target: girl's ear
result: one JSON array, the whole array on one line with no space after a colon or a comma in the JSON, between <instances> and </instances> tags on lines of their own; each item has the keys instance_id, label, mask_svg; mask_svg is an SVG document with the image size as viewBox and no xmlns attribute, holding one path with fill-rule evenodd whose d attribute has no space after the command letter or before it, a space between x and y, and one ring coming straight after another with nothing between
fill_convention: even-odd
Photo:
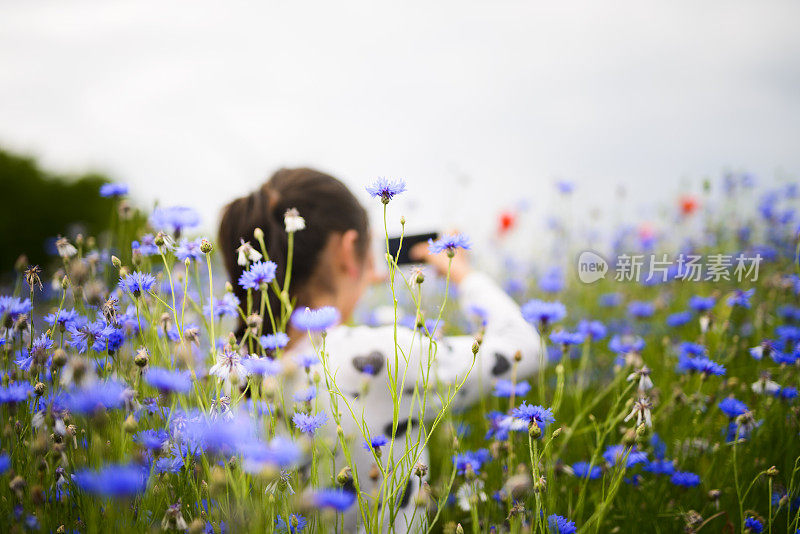
<instances>
[{"instance_id":1,"label":"girl's ear","mask_svg":"<svg viewBox=\"0 0 800 534\"><path fill-rule=\"evenodd\" d=\"M346 231L342 234L340 248L340 260L344 269L349 276L358 277L361 271L361 259L358 254L357 243L359 235L357 230L351 229Z\"/></svg>"}]
</instances>

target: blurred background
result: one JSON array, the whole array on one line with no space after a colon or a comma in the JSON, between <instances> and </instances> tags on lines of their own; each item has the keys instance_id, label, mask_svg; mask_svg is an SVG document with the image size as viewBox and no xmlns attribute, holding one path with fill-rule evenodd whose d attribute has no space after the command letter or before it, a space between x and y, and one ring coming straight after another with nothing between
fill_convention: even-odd
<instances>
[{"instance_id":1,"label":"blurred background","mask_svg":"<svg viewBox=\"0 0 800 534\"><path fill-rule=\"evenodd\" d=\"M195 207L203 217L202 232L214 236L220 209L230 199L252 190L280 166L311 165L339 177L361 196L378 222L380 202L368 202L363 187L377 176L406 179L410 190L393 204L393 231L400 214L407 216L409 232L457 227L484 241L492 237L504 212L523 218L533 231L547 225L555 210L570 210L572 220L598 231L621 222L638 223L726 172L749 172L764 184L796 178L800 165L800 31L800 4L794 1L618 2L402 2L177 2L73 0L69 1L0 2L0 201L0 248L5 269L24 250L34 259L42 248L26 230L66 234L76 221L90 229L108 219L109 204L88 192L107 179L129 184L133 202L148 209L157 203ZM530 231L520 243L535 250Z\"/></svg>"}]
</instances>

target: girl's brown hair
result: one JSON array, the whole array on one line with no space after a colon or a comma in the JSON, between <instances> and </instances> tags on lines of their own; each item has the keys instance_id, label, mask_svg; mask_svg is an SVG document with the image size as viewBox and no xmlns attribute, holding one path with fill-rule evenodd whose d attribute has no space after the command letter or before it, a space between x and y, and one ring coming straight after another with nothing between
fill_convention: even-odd
<instances>
[{"instance_id":1,"label":"girl's brown hair","mask_svg":"<svg viewBox=\"0 0 800 534\"><path fill-rule=\"evenodd\" d=\"M255 228L262 228L269 259L277 264L276 278L282 286L286 268L288 239L284 224L284 213L295 207L306 222L306 228L296 233L294 239L290 294L290 299L297 299L297 306L305 305L303 294L311 281L323 287L327 281L325 269L320 269L320 257L328 242L330 235L353 229L358 232L357 249L363 258L368 248L368 221L366 211L345 185L330 175L309 168L279 169L269 180L251 194L234 200L224 208L219 228L218 243L223 255L225 266L235 293L245 309L247 292L237 284L244 268L237 263L237 250L241 240L250 241L258 251L259 246L253 237ZM270 306L275 314L280 310L280 301L270 288L268 293ZM268 318L264 318L263 330L271 333L272 328ZM260 295L254 295L254 311L259 309ZM243 326L240 320L240 333Z\"/></svg>"}]
</instances>

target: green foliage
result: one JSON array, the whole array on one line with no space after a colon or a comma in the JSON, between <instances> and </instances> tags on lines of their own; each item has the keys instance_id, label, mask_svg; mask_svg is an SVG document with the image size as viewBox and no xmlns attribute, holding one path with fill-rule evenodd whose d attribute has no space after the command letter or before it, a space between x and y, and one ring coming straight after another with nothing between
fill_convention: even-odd
<instances>
[{"instance_id":1,"label":"green foliage","mask_svg":"<svg viewBox=\"0 0 800 534\"><path fill-rule=\"evenodd\" d=\"M25 254L31 264L44 264L47 260L49 251L44 248L59 234L67 235L77 229L88 235L98 235L105 229L114 205L111 199L103 198L98 195L99 187L110 180L101 174L66 175L53 173L41 168L33 158L19 155L0 149L0 251L0 270L5 271L14 264L20 255Z\"/></svg>"}]
</instances>

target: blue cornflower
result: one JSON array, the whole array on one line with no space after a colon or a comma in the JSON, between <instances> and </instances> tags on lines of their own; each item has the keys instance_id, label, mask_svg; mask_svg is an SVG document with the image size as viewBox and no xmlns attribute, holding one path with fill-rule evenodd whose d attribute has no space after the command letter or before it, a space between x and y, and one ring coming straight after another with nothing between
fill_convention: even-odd
<instances>
[{"instance_id":1,"label":"blue cornflower","mask_svg":"<svg viewBox=\"0 0 800 534\"><path fill-rule=\"evenodd\" d=\"M11 466L11 462L10 457L6 454L0 454L0 474L5 473Z\"/></svg>"},{"instance_id":2,"label":"blue cornflower","mask_svg":"<svg viewBox=\"0 0 800 534\"><path fill-rule=\"evenodd\" d=\"M241 287L245 289L261 290L265 290L268 284L274 280L276 272L277 266L274 262L268 261L262 261L254 263L245 271L241 275L238 282Z\"/></svg>"},{"instance_id":3,"label":"blue cornflower","mask_svg":"<svg viewBox=\"0 0 800 534\"><path fill-rule=\"evenodd\" d=\"M597 341L604 338L607 334L607 328L602 322L594 320L593 321L585 320L581 320L577 327L577 331L589 337L590 341Z\"/></svg>"},{"instance_id":4,"label":"blue cornflower","mask_svg":"<svg viewBox=\"0 0 800 534\"><path fill-rule=\"evenodd\" d=\"M453 462L459 475L464 475L469 467L475 474L478 474L482 465L489 461L491 457L490 452L486 449L480 449L476 451L467 451L453 456Z\"/></svg>"},{"instance_id":5,"label":"blue cornflower","mask_svg":"<svg viewBox=\"0 0 800 534\"><path fill-rule=\"evenodd\" d=\"M626 447L622 445L616 445L607 447L602 456L607 463L612 467L616 466L619 461L626 457L625 467L629 468L639 464L645 464L648 460L647 455L645 452L637 450L636 447Z\"/></svg>"},{"instance_id":6,"label":"blue cornflower","mask_svg":"<svg viewBox=\"0 0 800 534\"><path fill-rule=\"evenodd\" d=\"M800 321L800 307L795 306L787 304L779 307L777 310L778 315L783 319L790 322L796 322Z\"/></svg>"},{"instance_id":7,"label":"blue cornflower","mask_svg":"<svg viewBox=\"0 0 800 534\"><path fill-rule=\"evenodd\" d=\"M250 374L266 376L274 376L280 374L282 370L282 365L280 361L270 358L251 357L240 361Z\"/></svg>"},{"instance_id":8,"label":"blue cornflower","mask_svg":"<svg viewBox=\"0 0 800 534\"><path fill-rule=\"evenodd\" d=\"M531 387L527 381L519 381L515 386L511 380L501 379L495 383L494 396L502 398L508 398L512 395L519 397L523 397L530 391Z\"/></svg>"},{"instance_id":9,"label":"blue cornflower","mask_svg":"<svg viewBox=\"0 0 800 534\"><path fill-rule=\"evenodd\" d=\"M128 194L129 190L128 186L124 184L110 183L106 183L101 186L99 190L100 197L120 197Z\"/></svg>"},{"instance_id":10,"label":"blue cornflower","mask_svg":"<svg viewBox=\"0 0 800 534\"><path fill-rule=\"evenodd\" d=\"M192 208L180 206L174 206L170 207L157 207L152 213L149 218L150 225L156 230L167 230L179 235L183 230L196 227L200 224L201 219L199 213Z\"/></svg>"},{"instance_id":11,"label":"blue cornflower","mask_svg":"<svg viewBox=\"0 0 800 534\"><path fill-rule=\"evenodd\" d=\"M654 460L644 464L643 469L648 472L656 474L665 475L672 475L674 472L674 465L672 461L668 460Z\"/></svg>"},{"instance_id":12,"label":"blue cornflower","mask_svg":"<svg viewBox=\"0 0 800 534\"><path fill-rule=\"evenodd\" d=\"M350 508L354 503L356 499L355 494L341 489L330 488L316 491L311 496L311 504L317 508L330 508L339 512L343 512Z\"/></svg>"},{"instance_id":13,"label":"blue cornflower","mask_svg":"<svg viewBox=\"0 0 800 534\"><path fill-rule=\"evenodd\" d=\"M636 318L647 318L652 316L655 311L655 307L653 303L647 302L638 301L634 301L629 303L628 308L628 313L632 316Z\"/></svg>"},{"instance_id":14,"label":"blue cornflower","mask_svg":"<svg viewBox=\"0 0 800 534\"><path fill-rule=\"evenodd\" d=\"M674 485L688 488L691 487L695 487L699 485L701 481L699 475L689 472L676 471L671 475L670 482Z\"/></svg>"},{"instance_id":15,"label":"blue cornflower","mask_svg":"<svg viewBox=\"0 0 800 534\"><path fill-rule=\"evenodd\" d=\"M560 321L567 315L566 308L562 303L555 301L551 302L534 299L524 304L521 308L521 312L525 320L533 324L538 324L543 326Z\"/></svg>"},{"instance_id":16,"label":"blue cornflower","mask_svg":"<svg viewBox=\"0 0 800 534\"><path fill-rule=\"evenodd\" d=\"M553 514L547 517L549 530L555 534L573 534L577 531L576 524L563 516Z\"/></svg>"},{"instance_id":17,"label":"blue cornflower","mask_svg":"<svg viewBox=\"0 0 800 534\"><path fill-rule=\"evenodd\" d=\"M645 345L645 341L641 337L627 335L621 336L615 334L609 342L609 349L614 352L619 354L640 353L643 349Z\"/></svg>"},{"instance_id":18,"label":"blue cornflower","mask_svg":"<svg viewBox=\"0 0 800 534\"><path fill-rule=\"evenodd\" d=\"M800 327L792 325L781 325L775 328L775 334L778 339L783 342L788 344L792 344L796 343L800 341Z\"/></svg>"},{"instance_id":19,"label":"blue cornflower","mask_svg":"<svg viewBox=\"0 0 800 534\"><path fill-rule=\"evenodd\" d=\"M380 448L388 444L390 440L384 435L378 435L373 437L368 441L364 441L363 448L368 451L374 451L379 454Z\"/></svg>"},{"instance_id":20,"label":"blue cornflower","mask_svg":"<svg viewBox=\"0 0 800 534\"><path fill-rule=\"evenodd\" d=\"M589 466L591 465L587 462L577 462L572 465L572 469L575 476L579 478L588 478L589 480L593 480L598 479L601 475L602 471L600 466L593 466L590 471Z\"/></svg>"},{"instance_id":21,"label":"blue cornflower","mask_svg":"<svg viewBox=\"0 0 800 534\"><path fill-rule=\"evenodd\" d=\"M755 291L754 289L744 291L742 290L736 290L734 294L728 298L727 303L729 306L733 307L737 306L745 308L750 308L750 299L753 295Z\"/></svg>"},{"instance_id":22,"label":"blue cornflower","mask_svg":"<svg viewBox=\"0 0 800 534\"><path fill-rule=\"evenodd\" d=\"M582 344L585 338L585 334L578 332L570 332L562 330L551 332L550 339L553 343L566 346L573 345Z\"/></svg>"},{"instance_id":23,"label":"blue cornflower","mask_svg":"<svg viewBox=\"0 0 800 534\"><path fill-rule=\"evenodd\" d=\"M8 319L13 322L21 315L29 314L32 309L32 305L30 299L22 299L11 296L0 296L0 319L6 314Z\"/></svg>"},{"instance_id":24,"label":"blue cornflower","mask_svg":"<svg viewBox=\"0 0 800 534\"><path fill-rule=\"evenodd\" d=\"M15 383L0 387L0 404L14 404L26 401L27 399L33 391L32 386L26 382L17 382Z\"/></svg>"},{"instance_id":25,"label":"blue cornflower","mask_svg":"<svg viewBox=\"0 0 800 534\"><path fill-rule=\"evenodd\" d=\"M155 276L149 273L144 273L137 271L135 271L122 277L120 277L119 283L119 287L124 291L130 292L135 298L139 298L141 294L151 291L155 284L156 280Z\"/></svg>"},{"instance_id":26,"label":"blue cornflower","mask_svg":"<svg viewBox=\"0 0 800 534\"><path fill-rule=\"evenodd\" d=\"M327 422L327 416L325 412L320 412L316 415L312 416L301 412L296 412L292 419L295 426L300 430L305 433L313 435L316 431Z\"/></svg>"},{"instance_id":27,"label":"blue cornflower","mask_svg":"<svg viewBox=\"0 0 800 534\"><path fill-rule=\"evenodd\" d=\"M74 390L68 393L64 399L65 406L73 413L84 414L93 414L98 407L103 407L107 409L121 408L125 401L124 395L127 388L124 384L113 380L109 380L98 384L93 384L90 388Z\"/></svg>"},{"instance_id":28,"label":"blue cornflower","mask_svg":"<svg viewBox=\"0 0 800 534\"><path fill-rule=\"evenodd\" d=\"M763 532L763 526L761 522L757 519L751 516L745 519L744 527L746 532L750 532L758 534Z\"/></svg>"},{"instance_id":29,"label":"blue cornflower","mask_svg":"<svg viewBox=\"0 0 800 534\"><path fill-rule=\"evenodd\" d=\"M276 529L280 532L287 532L290 534L296 534L303 531L307 525L307 521L303 516L296 514L290 514L288 522L284 521L280 515L277 515L275 523L276 523Z\"/></svg>"},{"instance_id":30,"label":"blue cornflower","mask_svg":"<svg viewBox=\"0 0 800 534\"><path fill-rule=\"evenodd\" d=\"M790 386L788 387L783 387L779 389L779 390L775 392L775 396L784 400L792 400L798 397L798 388Z\"/></svg>"},{"instance_id":31,"label":"blue cornflower","mask_svg":"<svg viewBox=\"0 0 800 534\"><path fill-rule=\"evenodd\" d=\"M245 468L250 472L262 472L265 466L277 467L285 469L294 467L302 457L303 454L298 444L294 441L285 437L277 436L267 443L255 442L251 446L246 448L243 452L245 459Z\"/></svg>"},{"instance_id":32,"label":"blue cornflower","mask_svg":"<svg viewBox=\"0 0 800 534\"><path fill-rule=\"evenodd\" d=\"M528 405L524 400L523 403L512 411L512 415L517 419L522 420L530 424L536 422L540 427L551 423L555 421L552 411L539 405Z\"/></svg>"},{"instance_id":33,"label":"blue cornflower","mask_svg":"<svg viewBox=\"0 0 800 534\"><path fill-rule=\"evenodd\" d=\"M659 434L654 432L650 438L649 443L653 449L653 453L656 458L663 460L666 454L666 444Z\"/></svg>"},{"instance_id":34,"label":"blue cornflower","mask_svg":"<svg viewBox=\"0 0 800 534\"><path fill-rule=\"evenodd\" d=\"M259 341L263 348L268 351L273 351L285 347L289 341L289 337L284 332L276 332L278 333L265 335L260 337Z\"/></svg>"},{"instance_id":35,"label":"blue cornflower","mask_svg":"<svg viewBox=\"0 0 800 534\"><path fill-rule=\"evenodd\" d=\"M573 192L575 187L574 182L569 181L561 179L556 181L556 186L559 192L563 194L569 194Z\"/></svg>"},{"instance_id":36,"label":"blue cornflower","mask_svg":"<svg viewBox=\"0 0 800 534\"><path fill-rule=\"evenodd\" d=\"M42 334L32 342L30 351L32 355L38 359L39 361L43 361L48 351L53 348L54 342L46 334Z\"/></svg>"},{"instance_id":37,"label":"blue cornflower","mask_svg":"<svg viewBox=\"0 0 800 534\"><path fill-rule=\"evenodd\" d=\"M679 347L679 351L681 356L704 356L707 350L705 346L701 344L689 342L682 342Z\"/></svg>"},{"instance_id":38,"label":"blue cornflower","mask_svg":"<svg viewBox=\"0 0 800 534\"><path fill-rule=\"evenodd\" d=\"M305 402L309 402L316 398L317 394L317 387L312 385L308 388L304 390L298 391L293 394L294 401L300 403Z\"/></svg>"},{"instance_id":39,"label":"blue cornflower","mask_svg":"<svg viewBox=\"0 0 800 534\"><path fill-rule=\"evenodd\" d=\"M162 429L149 429L147 430L141 431L134 435L133 440L149 450L156 451L161 451L169 439L169 437L166 431Z\"/></svg>"},{"instance_id":40,"label":"blue cornflower","mask_svg":"<svg viewBox=\"0 0 800 534\"><path fill-rule=\"evenodd\" d=\"M125 334L122 328L115 328L112 326L105 339L106 343L106 349L109 354L114 354L121 348L125 341Z\"/></svg>"},{"instance_id":41,"label":"blue cornflower","mask_svg":"<svg viewBox=\"0 0 800 534\"><path fill-rule=\"evenodd\" d=\"M77 472L72 476L76 486L88 493L108 497L122 498L135 495L144 491L147 483L146 474L140 466L134 465L106 465L98 471L86 469Z\"/></svg>"},{"instance_id":42,"label":"blue cornflower","mask_svg":"<svg viewBox=\"0 0 800 534\"><path fill-rule=\"evenodd\" d=\"M67 330L70 335L69 345L77 350L81 353L85 352L90 348L96 352L100 352L106 349L106 337L111 334L114 329L105 323L101 318L95 321L81 326L70 325Z\"/></svg>"},{"instance_id":43,"label":"blue cornflower","mask_svg":"<svg viewBox=\"0 0 800 534\"><path fill-rule=\"evenodd\" d=\"M749 409L746 404L732 397L728 397L719 402L718 406L729 418L733 419L749 411Z\"/></svg>"},{"instance_id":44,"label":"blue cornflower","mask_svg":"<svg viewBox=\"0 0 800 534\"><path fill-rule=\"evenodd\" d=\"M173 370L157 367L151 367L144 375L145 382L162 392L170 392L187 393L191 388L191 373L188 371Z\"/></svg>"},{"instance_id":45,"label":"blue cornflower","mask_svg":"<svg viewBox=\"0 0 800 534\"><path fill-rule=\"evenodd\" d=\"M619 306L622 302L623 298L622 294L618 293L609 293L599 296L599 305L602 307L614 307Z\"/></svg>"},{"instance_id":46,"label":"blue cornflower","mask_svg":"<svg viewBox=\"0 0 800 534\"><path fill-rule=\"evenodd\" d=\"M722 376L726 375L726 370L724 366L706 357L703 356L699 357L682 357L678 365L679 371L694 373L694 372L703 374L707 376L711 375Z\"/></svg>"},{"instance_id":47,"label":"blue cornflower","mask_svg":"<svg viewBox=\"0 0 800 534\"><path fill-rule=\"evenodd\" d=\"M566 284L564 272L560 267L553 267L546 272L545 275L540 278L538 284L541 291L548 293L557 293L563 290Z\"/></svg>"},{"instance_id":48,"label":"blue cornflower","mask_svg":"<svg viewBox=\"0 0 800 534\"><path fill-rule=\"evenodd\" d=\"M666 322L667 326L674 328L682 326L688 323L692 320L692 316L691 312L687 311L683 311L681 312L677 312L670 315L666 318Z\"/></svg>"},{"instance_id":49,"label":"blue cornflower","mask_svg":"<svg viewBox=\"0 0 800 534\"><path fill-rule=\"evenodd\" d=\"M62 310L58 313L52 313L44 316L44 321L51 326L54 327L58 325L60 331L63 332L67 330L69 326L80 326L86 323L86 319L83 317L74 308L69 310Z\"/></svg>"},{"instance_id":50,"label":"blue cornflower","mask_svg":"<svg viewBox=\"0 0 800 534\"><path fill-rule=\"evenodd\" d=\"M501 441L507 441L510 431L515 431L525 429L526 422L516 420L502 412L497 411L493 411L485 414L489 424L489 428L485 436L485 440L494 439Z\"/></svg>"},{"instance_id":51,"label":"blue cornflower","mask_svg":"<svg viewBox=\"0 0 800 534\"><path fill-rule=\"evenodd\" d=\"M471 248L471 243L469 239L466 235L459 233L444 236L435 241L431 238L428 242L428 248L431 254L437 254L445 251L449 257L452 257L457 249L462 249L467 250Z\"/></svg>"},{"instance_id":52,"label":"blue cornflower","mask_svg":"<svg viewBox=\"0 0 800 534\"><path fill-rule=\"evenodd\" d=\"M689 307L696 312L701 313L706 313L714 307L716 303L716 298L712 296L713 297L692 296L689 301Z\"/></svg>"},{"instance_id":53,"label":"blue cornflower","mask_svg":"<svg viewBox=\"0 0 800 534\"><path fill-rule=\"evenodd\" d=\"M319 363L319 357L314 353L305 353L294 357L296 363L302 367L307 371L309 371L311 367Z\"/></svg>"},{"instance_id":54,"label":"blue cornflower","mask_svg":"<svg viewBox=\"0 0 800 534\"><path fill-rule=\"evenodd\" d=\"M396 195L400 194L406 190L406 183L401 179L395 180L391 180L381 177L376 179L373 183L367 186L366 190L372 197L376 198L380 197L382 202L386 205Z\"/></svg>"},{"instance_id":55,"label":"blue cornflower","mask_svg":"<svg viewBox=\"0 0 800 534\"><path fill-rule=\"evenodd\" d=\"M201 240L203 239L199 238L195 240L182 239L174 251L175 256L181 261L184 262L188 259L196 261L202 261L205 256L201 249Z\"/></svg>"},{"instance_id":56,"label":"blue cornflower","mask_svg":"<svg viewBox=\"0 0 800 534\"><path fill-rule=\"evenodd\" d=\"M140 254L146 257L156 255L160 253L159 247L155 243L155 238L153 234L146 234L141 237L141 241L132 241L131 245L132 251Z\"/></svg>"},{"instance_id":57,"label":"blue cornflower","mask_svg":"<svg viewBox=\"0 0 800 534\"><path fill-rule=\"evenodd\" d=\"M798 354L794 353L786 353L781 351L775 350L771 350L770 355L771 359L780 365L793 365L798 358Z\"/></svg>"},{"instance_id":58,"label":"blue cornflower","mask_svg":"<svg viewBox=\"0 0 800 534\"><path fill-rule=\"evenodd\" d=\"M316 309L311 309L307 307L301 310L296 310L291 317L291 322L293 326L299 330L307 330L316 332L325 330L338 323L340 319L340 312L335 308L330 306L326 306Z\"/></svg>"},{"instance_id":59,"label":"blue cornflower","mask_svg":"<svg viewBox=\"0 0 800 534\"><path fill-rule=\"evenodd\" d=\"M155 461L154 470L155 474L172 473L178 473L184 466L184 460L180 455L173 458L166 456L161 456Z\"/></svg>"},{"instance_id":60,"label":"blue cornflower","mask_svg":"<svg viewBox=\"0 0 800 534\"><path fill-rule=\"evenodd\" d=\"M224 316L237 317L239 316L238 308L240 301L236 295L232 293L225 293L221 299L214 299L213 313L216 318L220 318ZM210 314L210 304L206 304L204 307L204 314Z\"/></svg>"},{"instance_id":61,"label":"blue cornflower","mask_svg":"<svg viewBox=\"0 0 800 534\"><path fill-rule=\"evenodd\" d=\"M732 420L722 429L726 436L726 442L730 443L736 440L745 440L749 438L750 434L754 428L760 425L760 423L751 422L745 422L740 425L734 420Z\"/></svg>"}]
</instances>

